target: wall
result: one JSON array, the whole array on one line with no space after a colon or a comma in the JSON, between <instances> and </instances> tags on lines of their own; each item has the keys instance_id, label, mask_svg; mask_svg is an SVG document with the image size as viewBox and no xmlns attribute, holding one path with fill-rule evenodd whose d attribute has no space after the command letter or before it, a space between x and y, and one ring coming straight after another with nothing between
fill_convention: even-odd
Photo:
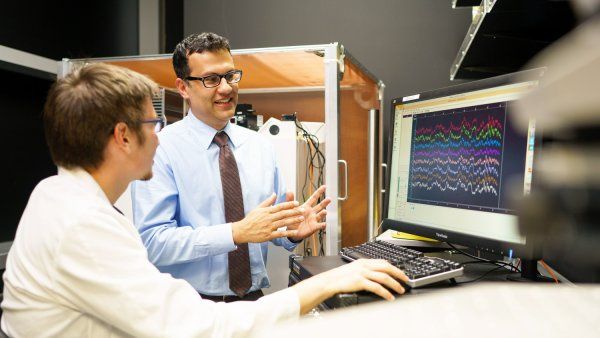
<instances>
[{"instance_id":1,"label":"wall","mask_svg":"<svg viewBox=\"0 0 600 338\"><path fill-rule=\"evenodd\" d=\"M0 45L39 55L51 59L129 55L135 55L138 51L138 0L75 1L56 2L46 1L4 1L0 13ZM45 142L41 117L44 101L52 81L47 78L32 77L8 62L0 62L0 116L2 116L2 131L0 135L0 144L2 144L2 165L0 171L2 186L0 197L0 242L12 240L20 217L31 192L38 181L57 172L51 160Z\"/></svg>"},{"instance_id":2,"label":"wall","mask_svg":"<svg viewBox=\"0 0 600 338\"><path fill-rule=\"evenodd\" d=\"M233 49L341 42L366 68L385 83L385 101L386 119L389 115L390 103L392 98L450 85L449 77L450 65L454 59L470 23L470 9L451 9L451 0L305 0L301 1L285 0L206 0L200 1L184 0L184 35L205 31L211 31L229 37Z\"/></svg>"},{"instance_id":3,"label":"wall","mask_svg":"<svg viewBox=\"0 0 600 338\"><path fill-rule=\"evenodd\" d=\"M53 59L87 57L95 57L125 55L136 55L138 51L138 0L108 0L80 1L70 0L57 2L51 1L4 1L0 13L0 45L6 46Z\"/></svg>"}]
</instances>

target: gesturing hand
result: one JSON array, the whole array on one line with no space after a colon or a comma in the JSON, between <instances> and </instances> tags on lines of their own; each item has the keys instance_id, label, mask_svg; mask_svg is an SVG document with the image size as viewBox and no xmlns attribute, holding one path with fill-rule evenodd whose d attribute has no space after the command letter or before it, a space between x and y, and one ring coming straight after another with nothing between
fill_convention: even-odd
<instances>
[{"instance_id":1,"label":"gesturing hand","mask_svg":"<svg viewBox=\"0 0 600 338\"><path fill-rule=\"evenodd\" d=\"M324 186L319 187L301 207L303 210L304 221L296 225L292 224L288 229L296 229L297 231L296 235L288 237L295 241L299 241L310 236L317 231L326 228L326 223L322 221L326 215L327 211L325 209L331 201L329 198L325 198L324 200L317 204L318 199L325 193L326 187ZM286 201L291 201L294 197L292 193L288 193L286 196Z\"/></svg>"},{"instance_id":2,"label":"gesturing hand","mask_svg":"<svg viewBox=\"0 0 600 338\"><path fill-rule=\"evenodd\" d=\"M275 238L282 237L290 237L297 236L297 230L278 231L277 229L283 227L292 226L304 221L303 211L302 207L298 208L299 203L296 201L283 202L273 206L273 204L276 200L276 195L273 194L260 204L243 219L237 222L232 223L232 230L234 243L238 244L251 242L256 243L268 241Z\"/></svg>"}]
</instances>

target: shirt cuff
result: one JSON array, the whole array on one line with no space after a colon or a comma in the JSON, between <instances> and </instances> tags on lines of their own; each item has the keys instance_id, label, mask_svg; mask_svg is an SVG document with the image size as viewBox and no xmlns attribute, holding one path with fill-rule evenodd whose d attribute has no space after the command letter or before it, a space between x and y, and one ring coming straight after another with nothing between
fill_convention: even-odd
<instances>
[{"instance_id":1,"label":"shirt cuff","mask_svg":"<svg viewBox=\"0 0 600 338\"><path fill-rule=\"evenodd\" d=\"M287 237L282 237L284 238L280 238L280 245L284 247L286 250L291 251L295 249L295 248L302 240L298 241L300 242L295 242L291 240L291 239Z\"/></svg>"},{"instance_id":2,"label":"shirt cuff","mask_svg":"<svg viewBox=\"0 0 600 338\"><path fill-rule=\"evenodd\" d=\"M301 239L297 241L296 241L289 237L286 237L291 243L296 244L297 244L303 241L303 239Z\"/></svg>"},{"instance_id":3,"label":"shirt cuff","mask_svg":"<svg viewBox=\"0 0 600 338\"><path fill-rule=\"evenodd\" d=\"M199 250L208 249L205 255L216 255L230 252L237 248L233 240L232 231L232 224L229 223L203 228L203 233L196 244Z\"/></svg>"}]
</instances>

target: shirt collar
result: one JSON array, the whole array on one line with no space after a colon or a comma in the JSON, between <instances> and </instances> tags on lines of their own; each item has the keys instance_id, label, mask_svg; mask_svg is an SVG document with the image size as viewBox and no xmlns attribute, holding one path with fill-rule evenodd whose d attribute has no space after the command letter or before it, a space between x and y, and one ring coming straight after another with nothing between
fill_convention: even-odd
<instances>
[{"instance_id":1,"label":"shirt collar","mask_svg":"<svg viewBox=\"0 0 600 338\"><path fill-rule=\"evenodd\" d=\"M82 168L78 168L68 169L62 167L58 167L58 176L66 176L70 177L78 182L82 186L87 190L91 191L97 196L104 200L110 205L111 204L106 195L102 189L96 181L87 171Z\"/></svg>"},{"instance_id":2,"label":"shirt collar","mask_svg":"<svg viewBox=\"0 0 600 338\"><path fill-rule=\"evenodd\" d=\"M197 136L199 138L202 149L208 149L212 143L213 140L216 133L220 131L213 128L197 118L191 111L191 108L185 118L187 124ZM234 148L236 148L243 144L246 138L244 134L241 132L240 127L236 126L229 122L222 131L226 132Z\"/></svg>"}]
</instances>

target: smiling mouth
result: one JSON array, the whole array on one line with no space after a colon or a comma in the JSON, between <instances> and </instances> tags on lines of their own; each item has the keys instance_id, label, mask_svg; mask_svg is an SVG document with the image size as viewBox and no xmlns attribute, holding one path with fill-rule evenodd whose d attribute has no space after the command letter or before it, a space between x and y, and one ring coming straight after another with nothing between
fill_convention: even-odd
<instances>
[{"instance_id":1,"label":"smiling mouth","mask_svg":"<svg viewBox=\"0 0 600 338\"><path fill-rule=\"evenodd\" d=\"M214 101L214 103L219 104L226 104L231 102L232 100L232 98L230 98L226 99L218 100Z\"/></svg>"}]
</instances>

